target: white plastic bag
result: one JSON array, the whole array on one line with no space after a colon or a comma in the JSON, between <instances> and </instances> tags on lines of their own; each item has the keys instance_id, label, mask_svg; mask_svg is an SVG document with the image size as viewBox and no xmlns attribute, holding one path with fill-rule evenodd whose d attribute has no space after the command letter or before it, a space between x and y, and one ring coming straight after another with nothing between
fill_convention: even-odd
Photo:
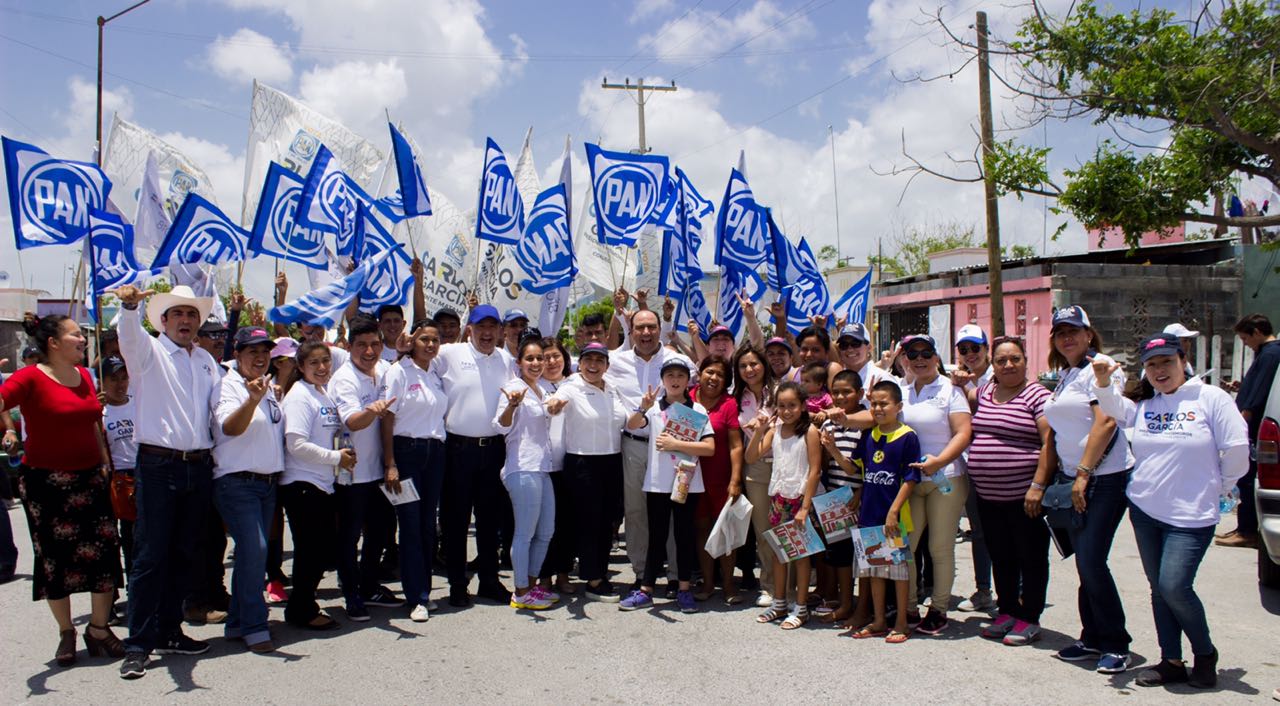
<instances>
[{"instance_id":1,"label":"white plastic bag","mask_svg":"<svg viewBox=\"0 0 1280 706\"><path fill-rule=\"evenodd\" d=\"M750 523L753 506L742 494L734 501L727 501L719 515L711 531L704 549L713 557L725 556L737 548L745 544L750 533Z\"/></svg>"}]
</instances>

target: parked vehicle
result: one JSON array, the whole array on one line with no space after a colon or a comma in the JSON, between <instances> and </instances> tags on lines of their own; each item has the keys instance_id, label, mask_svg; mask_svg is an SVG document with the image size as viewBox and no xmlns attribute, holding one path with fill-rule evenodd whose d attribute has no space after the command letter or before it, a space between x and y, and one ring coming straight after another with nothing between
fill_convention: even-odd
<instances>
[{"instance_id":1,"label":"parked vehicle","mask_svg":"<svg viewBox=\"0 0 1280 706\"><path fill-rule=\"evenodd\" d=\"M1255 503L1257 508L1259 529L1262 541L1259 547L1258 570L1259 581L1262 585L1273 588L1280 588L1280 375L1276 375L1271 389L1260 428L1256 451L1257 474Z\"/></svg>"}]
</instances>

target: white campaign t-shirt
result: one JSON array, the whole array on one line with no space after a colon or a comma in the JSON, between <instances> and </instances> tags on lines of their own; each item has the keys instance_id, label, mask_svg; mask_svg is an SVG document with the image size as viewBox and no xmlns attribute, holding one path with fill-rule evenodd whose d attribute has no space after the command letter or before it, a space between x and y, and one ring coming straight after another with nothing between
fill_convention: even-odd
<instances>
[{"instance_id":1,"label":"white campaign t-shirt","mask_svg":"<svg viewBox=\"0 0 1280 706\"><path fill-rule=\"evenodd\" d=\"M250 397L245 380L239 372L229 372L223 378L217 391L218 399L215 406L213 424L214 443L213 454L215 463L213 474L215 479L231 473L245 471L266 474L281 472L284 466L284 426L282 409L269 389L257 405L247 429L238 436L228 436L222 430L223 425Z\"/></svg>"},{"instance_id":2,"label":"white campaign t-shirt","mask_svg":"<svg viewBox=\"0 0 1280 706\"><path fill-rule=\"evenodd\" d=\"M537 472L544 473L552 471L552 451L550 437L550 416L547 411L542 397L521 378L507 383L499 394L496 413L492 421L493 432L505 435L506 451L505 462L500 474L503 479L515 472ZM504 426L498 421L509 405L505 393L524 392L524 396L514 412L510 426Z\"/></svg>"},{"instance_id":3,"label":"white campaign t-shirt","mask_svg":"<svg viewBox=\"0 0 1280 706\"><path fill-rule=\"evenodd\" d=\"M473 437L487 437L495 435L492 424L501 387L514 377L510 363L511 357L498 348L488 355L483 354L469 342L442 345L436 358L432 361L431 370L439 376L448 401L445 425L447 433Z\"/></svg>"},{"instance_id":4,"label":"white campaign t-shirt","mask_svg":"<svg viewBox=\"0 0 1280 706\"><path fill-rule=\"evenodd\" d=\"M324 464L302 459L296 453L286 452L284 471L280 481L282 485L297 481L307 482L327 493L333 492L337 461L334 442L342 427L336 404L325 393L308 383L299 380L289 391L282 405L285 421L285 437L299 436L323 450L327 450L335 456L333 464Z\"/></svg>"},{"instance_id":5,"label":"white campaign t-shirt","mask_svg":"<svg viewBox=\"0 0 1280 706\"><path fill-rule=\"evenodd\" d=\"M136 467L137 444L134 438L134 420L136 409L134 399L131 395L123 405L104 404L104 424L109 450L113 465L118 470L132 469Z\"/></svg>"},{"instance_id":6,"label":"white campaign t-shirt","mask_svg":"<svg viewBox=\"0 0 1280 706\"><path fill-rule=\"evenodd\" d=\"M333 374L328 386L329 395L337 405L340 416L345 426L350 417L362 411L369 404L382 398L385 388L385 375L389 364L380 360L375 364L374 375L370 376L359 371L352 361ZM352 444L357 454L356 466L353 470L353 483L364 483L384 480L384 475L380 419L376 419L368 426L359 430L350 430Z\"/></svg>"},{"instance_id":7,"label":"white campaign t-shirt","mask_svg":"<svg viewBox=\"0 0 1280 706\"><path fill-rule=\"evenodd\" d=\"M1244 462L1237 468L1224 467L1221 455L1229 449L1248 447L1247 426L1230 395L1220 388L1195 381L1185 384L1169 395L1157 393L1153 398L1137 402L1121 397L1111 388L1095 389L1102 411L1116 419L1119 425L1131 429L1132 448L1136 463L1126 491L1130 501L1151 517L1174 526L1187 528L1213 526L1219 521L1218 496L1247 471L1247 456L1238 455Z\"/></svg>"},{"instance_id":8,"label":"white campaign t-shirt","mask_svg":"<svg viewBox=\"0 0 1280 706\"><path fill-rule=\"evenodd\" d=\"M616 388L606 382L603 390L585 381L579 373L562 382L554 395L554 399L565 400L567 404L558 416L570 432L564 440L564 450L575 455L607 455L621 453L621 432L629 415Z\"/></svg>"},{"instance_id":9,"label":"white campaign t-shirt","mask_svg":"<svg viewBox=\"0 0 1280 706\"><path fill-rule=\"evenodd\" d=\"M915 431L919 440L922 454L938 456L951 441L953 435L950 425L950 415L957 413L971 415L971 409L963 392L954 386L948 378L940 374L937 378L917 391L914 383L900 382L904 404L901 421ZM954 461L941 469L951 479L967 472L963 454Z\"/></svg>"},{"instance_id":10,"label":"white campaign t-shirt","mask_svg":"<svg viewBox=\"0 0 1280 706\"><path fill-rule=\"evenodd\" d=\"M1055 446L1063 473L1072 478L1076 475L1076 467L1081 463L1090 431L1093 425L1093 405L1097 404L1098 397L1095 393L1094 377L1090 366L1063 369L1060 373L1060 379L1053 394L1044 407L1044 415L1054 432ZM1117 430L1120 435L1093 475L1104 475L1123 471L1132 467L1133 457L1123 431ZM1118 370L1112 377L1112 390L1118 395L1122 394L1126 379L1123 370Z\"/></svg>"},{"instance_id":11,"label":"white campaign t-shirt","mask_svg":"<svg viewBox=\"0 0 1280 706\"><path fill-rule=\"evenodd\" d=\"M443 440L445 436L444 421L447 403L440 380L435 373L423 369L408 356L390 366L385 377L384 399L396 399L388 409L395 415L394 435L420 439L430 439Z\"/></svg>"},{"instance_id":12,"label":"white campaign t-shirt","mask_svg":"<svg viewBox=\"0 0 1280 706\"><path fill-rule=\"evenodd\" d=\"M648 461L643 486L643 492L670 493L675 482L676 458L670 451L659 451L656 446L656 440L666 425L664 413L660 402L652 405L646 414L647 425L643 430L648 432ZM689 489L689 493L700 493L704 491L701 469L701 457L694 457L698 460ZM715 436L709 418L697 439L701 440ZM690 407L696 411L707 415L707 410L700 404L695 402Z\"/></svg>"}]
</instances>

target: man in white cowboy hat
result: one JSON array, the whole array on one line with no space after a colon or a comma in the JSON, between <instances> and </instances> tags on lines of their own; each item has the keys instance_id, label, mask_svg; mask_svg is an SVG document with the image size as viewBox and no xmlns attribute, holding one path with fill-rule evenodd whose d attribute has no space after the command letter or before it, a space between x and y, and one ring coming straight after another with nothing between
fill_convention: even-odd
<instances>
[{"instance_id":1,"label":"man in white cowboy hat","mask_svg":"<svg viewBox=\"0 0 1280 706\"><path fill-rule=\"evenodd\" d=\"M122 307L118 329L121 353L131 372L136 403L135 437L138 447L135 476L138 516L135 528L134 561L129 581L129 631L121 676L129 680L144 675L149 654L201 654L210 646L181 632L185 580L202 533L212 488L212 471L210 409L221 377L216 360L195 342L200 327L213 307L212 297L197 297L188 286L178 286L163 294L126 285L115 291ZM147 319L160 336L152 337L143 329L139 304L148 298Z\"/></svg>"}]
</instances>

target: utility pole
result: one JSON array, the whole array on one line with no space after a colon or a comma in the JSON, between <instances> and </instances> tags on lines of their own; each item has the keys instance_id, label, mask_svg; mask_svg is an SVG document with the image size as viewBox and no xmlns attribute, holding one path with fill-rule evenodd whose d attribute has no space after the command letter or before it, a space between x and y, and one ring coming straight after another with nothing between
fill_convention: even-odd
<instances>
[{"instance_id":1,"label":"utility pole","mask_svg":"<svg viewBox=\"0 0 1280 706\"><path fill-rule=\"evenodd\" d=\"M651 93L655 91L668 92L674 92L678 90L673 80L669 86L662 85L656 86L647 86L642 77L633 85L628 78L621 84L609 83L606 76L602 81L602 89L626 90L629 96L632 90L637 93L633 98L638 108L638 129L639 141L638 154L646 154L649 150L646 142L645 123L645 117L646 93Z\"/></svg>"},{"instance_id":2,"label":"utility pole","mask_svg":"<svg viewBox=\"0 0 1280 706\"><path fill-rule=\"evenodd\" d=\"M976 26L979 69L980 116L985 198L991 320L989 335L994 338L1005 335L998 202L991 164L994 153L993 123L990 88L987 14L979 10L976 17Z\"/></svg>"},{"instance_id":3,"label":"utility pole","mask_svg":"<svg viewBox=\"0 0 1280 706\"><path fill-rule=\"evenodd\" d=\"M833 194L835 218L837 257L836 267L842 266L842 254L840 232L839 201L838 192L838 175L836 163L836 157L833 126L828 124L833 170Z\"/></svg>"}]
</instances>

